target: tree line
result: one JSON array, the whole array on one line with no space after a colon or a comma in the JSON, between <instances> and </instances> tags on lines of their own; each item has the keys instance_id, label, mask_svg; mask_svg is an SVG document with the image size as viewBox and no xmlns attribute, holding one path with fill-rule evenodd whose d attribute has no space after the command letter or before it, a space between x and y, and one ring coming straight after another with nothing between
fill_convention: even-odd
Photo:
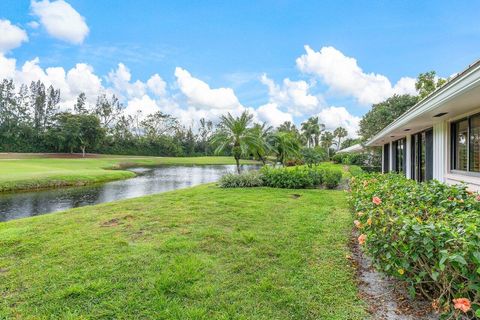
<instances>
[{"instance_id":1,"label":"tree line","mask_svg":"<svg viewBox=\"0 0 480 320\"><path fill-rule=\"evenodd\" d=\"M218 154L255 158L264 162L272 157L284 164L303 154L318 158L328 158L337 150L352 143L352 139L346 139L348 133L342 126L333 131L325 131L325 125L320 123L318 117L310 117L297 128L292 122L286 122L275 128L263 123L253 123L252 115L245 113L236 118L229 114L221 117L221 121L217 124L201 118L195 126L185 127L174 117L160 111L144 116L137 114L131 115L124 112L124 106L115 95L102 94L96 98L96 103L91 107L87 102L87 96L83 93L79 94L72 109L66 109L61 104L61 91L51 86L47 87L40 81L34 81L28 86L23 84L17 88L12 80L4 79L0 84L0 152L47 152L94 153L161 156L193 156ZM229 130L238 139L237 143L227 143Z\"/></svg>"}]
</instances>

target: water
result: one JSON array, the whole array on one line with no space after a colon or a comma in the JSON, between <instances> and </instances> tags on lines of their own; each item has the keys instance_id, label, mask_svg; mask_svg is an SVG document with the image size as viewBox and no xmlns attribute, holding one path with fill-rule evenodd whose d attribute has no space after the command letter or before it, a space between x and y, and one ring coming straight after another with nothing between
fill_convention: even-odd
<instances>
[{"instance_id":1,"label":"water","mask_svg":"<svg viewBox=\"0 0 480 320\"><path fill-rule=\"evenodd\" d=\"M54 212L72 208L130 198L174 190L216 181L227 172L235 172L236 168L232 165L210 165L206 166L165 166L153 168L140 168L130 169L139 175L134 178L87 186L20 193L6 194L0 194L0 221L4 221ZM256 166L242 166L243 170L254 169Z\"/></svg>"}]
</instances>

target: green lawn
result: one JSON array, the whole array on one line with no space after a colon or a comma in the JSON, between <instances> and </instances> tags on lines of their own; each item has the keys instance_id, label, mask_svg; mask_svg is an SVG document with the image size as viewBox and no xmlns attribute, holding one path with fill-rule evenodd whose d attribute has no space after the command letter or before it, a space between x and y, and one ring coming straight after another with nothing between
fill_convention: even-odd
<instances>
[{"instance_id":1,"label":"green lawn","mask_svg":"<svg viewBox=\"0 0 480 320\"><path fill-rule=\"evenodd\" d=\"M348 241L352 223L344 192L321 190L294 190L259 188L245 189L222 189L210 184L151 196L75 209L64 212L0 223L0 319L273 319L366 319L365 306L357 296L354 273L346 258Z\"/></svg>"},{"instance_id":2,"label":"green lawn","mask_svg":"<svg viewBox=\"0 0 480 320\"><path fill-rule=\"evenodd\" d=\"M135 165L152 166L163 164L184 164L193 165L222 164L235 164L233 157L144 157L122 156L102 156L98 158L72 159L48 158L39 156L34 157L30 154L25 155L17 154L16 156L24 159L7 159L15 156L11 154L3 154L4 159L0 159L0 192L64 186L83 185L90 183L102 182L133 177L135 173L123 170L111 170ZM244 161L241 163L257 163L252 161Z\"/></svg>"}]
</instances>

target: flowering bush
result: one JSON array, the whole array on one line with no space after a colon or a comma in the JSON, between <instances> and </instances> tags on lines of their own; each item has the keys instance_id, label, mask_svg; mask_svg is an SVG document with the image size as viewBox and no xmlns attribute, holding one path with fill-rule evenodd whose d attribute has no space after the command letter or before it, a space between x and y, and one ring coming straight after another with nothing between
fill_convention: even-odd
<instances>
[{"instance_id":1,"label":"flowering bush","mask_svg":"<svg viewBox=\"0 0 480 320\"><path fill-rule=\"evenodd\" d=\"M426 183L418 183L396 174L365 174L350 179L351 193L350 200L355 212L355 224L360 234L358 240L365 252L371 256L378 270L407 282L411 295L420 294L432 300L432 306L447 317L480 317L480 197L466 190L465 186L450 186L434 181Z\"/></svg>"}]
</instances>

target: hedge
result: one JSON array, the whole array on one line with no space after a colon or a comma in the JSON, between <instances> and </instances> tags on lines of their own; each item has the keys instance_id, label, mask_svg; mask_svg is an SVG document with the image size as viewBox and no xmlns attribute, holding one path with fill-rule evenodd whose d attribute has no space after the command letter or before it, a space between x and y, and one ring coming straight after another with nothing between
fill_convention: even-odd
<instances>
[{"instance_id":1,"label":"hedge","mask_svg":"<svg viewBox=\"0 0 480 320\"><path fill-rule=\"evenodd\" d=\"M450 186L434 181L426 183L418 183L396 174L366 174L355 177L350 180L351 193L350 200L355 212L355 222L360 234L358 240L366 253L372 257L376 268L407 283L411 296L422 295L431 301L433 308L442 313L445 318L457 318L461 316L472 318L480 316L480 195L467 191L464 185Z\"/></svg>"},{"instance_id":2,"label":"hedge","mask_svg":"<svg viewBox=\"0 0 480 320\"><path fill-rule=\"evenodd\" d=\"M248 172L240 174L228 174L222 177L219 182L219 186L226 188L237 187L249 187L266 186L276 188L284 188L297 189L321 187L323 186L330 189L336 188L339 184L342 178L342 170L335 168L328 168L301 166L281 168L274 168L266 166L256 173Z\"/></svg>"}]
</instances>

